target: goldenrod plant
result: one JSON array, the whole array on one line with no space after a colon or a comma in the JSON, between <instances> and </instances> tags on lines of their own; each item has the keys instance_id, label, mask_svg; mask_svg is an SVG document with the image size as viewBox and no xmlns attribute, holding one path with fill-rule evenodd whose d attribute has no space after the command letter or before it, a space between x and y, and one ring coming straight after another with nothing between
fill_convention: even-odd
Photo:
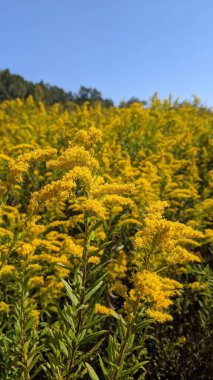
<instances>
[{"instance_id":1,"label":"goldenrod plant","mask_svg":"<svg viewBox=\"0 0 213 380\"><path fill-rule=\"evenodd\" d=\"M29 97L25 102L18 99L0 103L0 197L0 285L0 380L34 380L108 379L113 380L187 378L208 379L211 372L212 316L212 187L213 183L212 160L212 112L201 106L196 98L193 104L162 101L155 95L147 108L136 102L127 108L104 108L101 104L78 106L70 101L64 108L58 103L49 108ZM196 349L202 359L196 360Z\"/></svg>"}]
</instances>

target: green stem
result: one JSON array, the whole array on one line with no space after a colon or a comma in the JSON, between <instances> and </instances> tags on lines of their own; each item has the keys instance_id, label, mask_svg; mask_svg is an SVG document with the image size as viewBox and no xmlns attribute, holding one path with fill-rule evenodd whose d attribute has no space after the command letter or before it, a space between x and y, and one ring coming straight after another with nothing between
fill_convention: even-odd
<instances>
[{"instance_id":1,"label":"green stem","mask_svg":"<svg viewBox=\"0 0 213 380\"><path fill-rule=\"evenodd\" d=\"M21 288L20 307L20 324L21 330L20 343L21 359L24 369L23 373L24 377L24 380L30 380L30 377L28 369L27 358L25 357L24 350L24 345L26 341L26 337L24 329L25 327L25 310L24 306L25 296L24 289L24 285L25 284L21 283Z\"/></svg>"},{"instance_id":2,"label":"green stem","mask_svg":"<svg viewBox=\"0 0 213 380\"><path fill-rule=\"evenodd\" d=\"M82 288L80 296L80 305L81 307L84 303L85 296L86 292L87 272L88 261L88 257L89 241L90 233L88 230L89 225L87 216L86 218L85 216L85 237L83 251L83 266L82 270L83 274L82 279ZM78 347L75 341L73 344L71 356L68 366L68 368L66 380L69 380L69 377L72 372L74 365L76 354L77 349ZM83 324L84 318L83 310L81 308L78 312L78 316L77 319L78 319L76 331L76 339L78 338Z\"/></svg>"},{"instance_id":3,"label":"green stem","mask_svg":"<svg viewBox=\"0 0 213 380\"><path fill-rule=\"evenodd\" d=\"M129 337L131 336L132 330L132 329L137 318L138 313L138 309L140 300L140 298L138 297L135 303L134 307L133 312L132 311L133 316L131 319L127 328L126 335L122 344L121 345L120 350L116 363L116 367L112 375L112 376L111 380L118 380L123 367L123 365L125 357L125 352Z\"/></svg>"}]
</instances>

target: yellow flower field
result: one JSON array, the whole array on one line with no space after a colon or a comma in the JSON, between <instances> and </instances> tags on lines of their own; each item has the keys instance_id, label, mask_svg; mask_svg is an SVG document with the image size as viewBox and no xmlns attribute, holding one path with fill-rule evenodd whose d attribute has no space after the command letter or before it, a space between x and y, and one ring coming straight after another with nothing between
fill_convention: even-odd
<instances>
[{"instance_id":1,"label":"yellow flower field","mask_svg":"<svg viewBox=\"0 0 213 380\"><path fill-rule=\"evenodd\" d=\"M40 380L101 379L119 380L138 379L165 379L175 372L178 360L182 370L181 379L196 378L196 358L194 346L199 354L199 366L208 356L212 340L213 306L212 300L213 280L212 270L213 162L213 113L200 105L196 97L193 104L162 101L155 95L147 108L136 102L129 107L104 107L98 103L92 106L87 102L80 106L70 102L64 106L57 104L47 107L29 97L25 102L18 99L0 103L0 194L1 198L0 219L0 293L0 340L0 380L31 379Z\"/></svg>"}]
</instances>

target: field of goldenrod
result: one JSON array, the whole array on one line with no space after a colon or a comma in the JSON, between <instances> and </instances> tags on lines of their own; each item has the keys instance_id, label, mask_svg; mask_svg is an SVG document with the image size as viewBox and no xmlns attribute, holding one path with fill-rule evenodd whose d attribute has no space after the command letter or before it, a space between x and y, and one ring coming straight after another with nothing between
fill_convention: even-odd
<instances>
[{"instance_id":1,"label":"field of goldenrod","mask_svg":"<svg viewBox=\"0 0 213 380\"><path fill-rule=\"evenodd\" d=\"M149 379L211 379L212 367L213 287L212 262L213 168L213 112L199 105L196 97L193 104L161 101L155 95L149 107L136 103L127 108L92 106L86 103L80 107L70 102L65 108L58 104L47 108L30 97L24 102L18 99L0 103L0 194L1 198L0 219L0 324L0 380L34 380L108 379L112 380Z\"/></svg>"}]
</instances>

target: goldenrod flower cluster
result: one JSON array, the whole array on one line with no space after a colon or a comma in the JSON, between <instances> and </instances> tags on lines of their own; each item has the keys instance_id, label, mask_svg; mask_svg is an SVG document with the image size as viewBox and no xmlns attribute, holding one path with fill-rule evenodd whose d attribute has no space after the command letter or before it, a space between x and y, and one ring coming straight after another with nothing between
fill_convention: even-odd
<instances>
[{"instance_id":1,"label":"goldenrod flower cluster","mask_svg":"<svg viewBox=\"0 0 213 380\"><path fill-rule=\"evenodd\" d=\"M159 254L161 260L164 259L169 264L179 264L189 261L193 261L200 262L202 259L184 247L187 246L199 246L195 239L199 239L203 238L203 234L201 232L194 230L190 227L178 222L172 222L165 219L163 215L165 207L169 207L167 202L158 201L153 203L147 208L147 212L144 221L144 229L137 233L134 239L134 245L136 252L136 261L146 261L147 257L151 260L155 261L159 259Z\"/></svg>"},{"instance_id":2,"label":"goldenrod flower cluster","mask_svg":"<svg viewBox=\"0 0 213 380\"><path fill-rule=\"evenodd\" d=\"M28 153L26 153L19 156L16 160L12 159L8 162L9 170L9 174L8 178L9 182L22 182L24 173L26 173L30 166L30 164L36 161L45 160L50 157L51 157L56 153L56 149L38 149Z\"/></svg>"},{"instance_id":3,"label":"goldenrod flower cluster","mask_svg":"<svg viewBox=\"0 0 213 380\"><path fill-rule=\"evenodd\" d=\"M98 314L108 315L112 315L113 312L112 309L109 308L105 306L100 304L96 304L95 307L95 313Z\"/></svg>"}]
</instances>

